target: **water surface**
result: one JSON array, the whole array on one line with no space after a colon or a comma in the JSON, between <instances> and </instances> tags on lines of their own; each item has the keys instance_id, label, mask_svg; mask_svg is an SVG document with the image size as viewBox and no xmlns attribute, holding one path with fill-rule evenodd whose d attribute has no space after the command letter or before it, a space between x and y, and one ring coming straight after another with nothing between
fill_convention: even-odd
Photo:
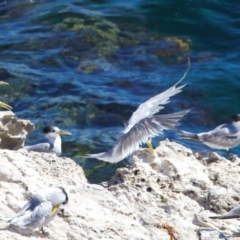
<instances>
[{"instance_id":1,"label":"water surface","mask_svg":"<svg viewBox=\"0 0 240 240\"><path fill-rule=\"evenodd\" d=\"M71 157L84 168L88 178L92 183L109 179L122 163L110 164L94 159L82 159L81 154L108 151L114 144L123 126L140 103L168 88L180 79L186 69L187 57L191 58L192 65L189 73L182 83L188 83L183 92L174 97L162 112L167 113L193 107L192 111L182 123L181 128L193 132L207 131L222 123L229 122L232 114L240 112L239 108L240 98L239 37L240 31L239 4L234 1L183 1L127 1L77 1L63 0L21 1L0 1L0 79L7 81L10 85L1 87L1 100L11 105L19 118L30 119L36 126L36 131L28 135L28 144L41 136L41 129L46 125L55 125L72 133L71 137L67 136L63 137L63 155ZM166 132L153 140L156 147L159 141L167 137L195 150L204 150L209 149L203 145L181 140L174 131L164 131ZM236 147L231 152L239 154L240 148ZM224 151L219 152L224 155Z\"/></svg>"}]
</instances>

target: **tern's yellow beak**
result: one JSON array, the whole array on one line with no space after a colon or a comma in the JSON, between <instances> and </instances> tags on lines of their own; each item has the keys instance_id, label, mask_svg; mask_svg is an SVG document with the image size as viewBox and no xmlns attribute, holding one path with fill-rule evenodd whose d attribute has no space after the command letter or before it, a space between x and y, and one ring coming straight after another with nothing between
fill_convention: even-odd
<instances>
[{"instance_id":1,"label":"tern's yellow beak","mask_svg":"<svg viewBox=\"0 0 240 240\"><path fill-rule=\"evenodd\" d=\"M51 214L50 212L50 216L51 216L56 213L59 209L60 208L60 204L57 205L53 208Z\"/></svg>"},{"instance_id":2,"label":"tern's yellow beak","mask_svg":"<svg viewBox=\"0 0 240 240\"><path fill-rule=\"evenodd\" d=\"M3 81L0 81L0 84L7 85L8 85L8 83Z\"/></svg>"},{"instance_id":3,"label":"tern's yellow beak","mask_svg":"<svg viewBox=\"0 0 240 240\"><path fill-rule=\"evenodd\" d=\"M7 109L7 110L11 110L13 108L7 104L0 101L0 107Z\"/></svg>"},{"instance_id":4,"label":"tern's yellow beak","mask_svg":"<svg viewBox=\"0 0 240 240\"><path fill-rule=\"evenodd\" d=\"M71 135L71 133L66 131L61 130L57 133L59 134L64 135Z\"/></svg>"}]
</instances>

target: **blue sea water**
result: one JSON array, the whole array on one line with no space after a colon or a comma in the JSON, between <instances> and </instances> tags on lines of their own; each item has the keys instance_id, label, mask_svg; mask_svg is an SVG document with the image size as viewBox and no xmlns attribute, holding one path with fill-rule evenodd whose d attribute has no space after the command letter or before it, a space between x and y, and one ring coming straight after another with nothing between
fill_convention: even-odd
<instances>
[{"instance_id":1,"label":"blue sea water","mask_svg":"<svg viewBox=\"0 0 240 240\"><path fill-rule=\"evenodd\" d=\"M11 105L18 118L30 119L36 126L36 130L28 136L27 144L42 136L41 129L46 125L54 125L71 132L72 136L63 137L63 155L70 157L83 167L90 182L98 182L109 179L122 163L111 164L93 159L81 159L82 154L107 151L113 146L122 127L140 103L170 87L181 78L187 66L187 57L190 57L192 63L190 71L182 83L186 84L183 92L174 97L162 112L167 113L189 108L194 108L182 122L180 129L197 132L210 130L220 124L230 121L230 116L235 113L240 113L240 65L239 42L240 29L239 4L235 1L212 0L204 1L177 1L173 0L161 1L154 0L148 1L123 1L91 0L87 1L55 0L37 0L25 1L12 0L0 2L0 80L6 81L11 85L0 87L1 100ZM155 138L153 143L156 147L159 141L167 137L172 141L177 141L194 150L207 150L207 146L182 140L174 131L165 131L163 135ZM240 155L240 147L235 147L232 152ZM224 151L219 152L224 155Z\"/></svg>"}]
</instances>

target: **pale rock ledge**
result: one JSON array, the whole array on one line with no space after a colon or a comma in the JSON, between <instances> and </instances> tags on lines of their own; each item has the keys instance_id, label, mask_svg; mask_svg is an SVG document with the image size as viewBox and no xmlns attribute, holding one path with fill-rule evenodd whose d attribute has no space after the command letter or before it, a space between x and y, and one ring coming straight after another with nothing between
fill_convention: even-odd
<instances>
[{"instance_id":1,"label":"pale rock ledge","mask_svg":"<svg viewBox=\"0 0 240 240\"><path fill-rule=\"evenodd\" d=\"M0 230L0 239L6 240L39 239L44 238L52 240L111 239L134 239L171 240L170 236L167 231L167 226L172 227L172 234L179 240L210 240L224 239L224 236L231 240L240 239L238 234L240 228L237 220L212 220L207 217L222 214L234 207L239 205L240 200L239 195L239 166L240 162L239 158L232 162L214 154L214 160L210 158L197 159L190 150L176 143L165 140L156 148L154 158L147 149L139 149L130 160L132 166L118 169L115 175L107 182L108 187L88 183L84 175L83 169L72 160L64 157L59 158L51 154L31 153L0 149L0 198L1 208L0 217L6 217L14 215L24 204L28 199L40 189L52 186L63 186L69 194L69 204L64 206L65 214L55 218L46 228L51 234L47 237L43 236L36 230L32 236L24 236L10 229ZM236 236L232 236L234 231Z\"/></svg>"}]
</instances>

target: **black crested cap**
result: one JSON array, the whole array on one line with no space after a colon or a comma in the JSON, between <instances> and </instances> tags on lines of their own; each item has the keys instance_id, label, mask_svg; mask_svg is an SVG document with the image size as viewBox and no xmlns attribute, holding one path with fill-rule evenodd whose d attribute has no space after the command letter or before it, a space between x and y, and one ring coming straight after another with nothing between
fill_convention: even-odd
<instances>
[{"instance_id":1,"label":"black crested cap","mask_svg":"<svg viewBox=\"0 0 240 240\"><path fill-rule=\"evenodd\" d=\"M52 129L50 128L52 127L46 126L48 127L44 127L42 131L44 132L42 133L48 134L46 133L50 133Z\"/></svg>"},{"instance_id":2,"label":"black crested cap","mask_svg":"<svg viewBox=\"0 0 240 240\"><path fill-rule=\"evenodd\" d=\"M65 195L66 199L62 204L67 204L68 200L68 195L63 187L59 187Z\"/></svg>"},{"instance_id":3,"label":"black crested cap","mask_svg":"<svg viewBox=\"0 0 240 240\"><path fill-rule=\"evenodd\" d=\"M240 121L240 114L235 114L231 116L231 120L234 122L236 122Z\"/></svg>"},{"instance_id":4,"label":"black crested cap","mask_svg":"<svg viewBox=\"0 0 240 240\"><path fill-rule=\"evenodd\" d=\"M44 134L47 134L51 132L55 132L56 131L56 127L52 126L47 126L45 127L44 127L42 131L43 131Z\"/></svg>"}]
</instances>

